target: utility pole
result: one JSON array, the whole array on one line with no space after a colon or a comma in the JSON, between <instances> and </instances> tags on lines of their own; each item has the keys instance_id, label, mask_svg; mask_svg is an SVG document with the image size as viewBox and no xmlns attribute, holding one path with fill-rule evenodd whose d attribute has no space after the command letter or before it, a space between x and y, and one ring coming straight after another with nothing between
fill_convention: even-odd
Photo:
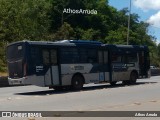
<instances>
[{"instance_id":1,"label":"utility pole","mask_svg":"<svg viewBox=\"0 0 160 120\"><path fill-rule=\"evenodd\" d=\"M127 46L129 44L129 40L130 32L130 24L131 12L131 0L130 0L129 7L130 5L129 10L128 23L127 38Z\"/></svg>"}]
</instances>

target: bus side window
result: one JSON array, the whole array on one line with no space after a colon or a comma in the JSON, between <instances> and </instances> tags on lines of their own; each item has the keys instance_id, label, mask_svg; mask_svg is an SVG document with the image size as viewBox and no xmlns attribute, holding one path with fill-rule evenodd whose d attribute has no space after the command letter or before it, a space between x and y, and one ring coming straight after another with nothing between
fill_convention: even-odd
<instances>
[{"instance_id":1,"label":"bus side window","mask_svg":"<svg viewBox=\"0 0 160 120\"><path fill-rule=\"evenodd\" d=\"M137 62L137 54L131 54L133 55L129 55L128 58L128 62Z\"/></svg>"},{"instance_id":2,"label":"bus side window","mask_svg":"<svg viewBox=\"0 0 160 120\"><path fill-rule=\"evenodd\" d=\"M30 50L31 54L30 64L34 66L41 64L42 64L42 61L40 49L35 47L36 48L32 47L31 48Z\"/></svg>"},{"instance_id":3,"label":"bus side window","mask_svg":"<svg viewBox=\"0 0 160 120\"><path fill-rule=\"evenodd\" d=\"M138 58L137 60L137 54L133 54L135 53L131 54L127 54L122 57L122 62L126 63L130 63L137 62Z\"/></svg>"},{"instance_id":4,"label":"bus side window","mask_svg":"<svg viewBox=\"0 0 160 120\"><path fill-rule=\"evenodd\" d=\"M42 53L43 60L43 64L48 65L49 65L50 61L49 63L49 51L47 50L43 50Z\"/></svg>"},{"instance_id":5,"label":"bus side window","mask_svg":"<svg viewBox=\"0 0 160 120\"><path fill-rule=\"evenodd\" d=\"M128 56L127 55L123 55L122 58L122 62L124 63L128 63Z\"/></svg>"},{"instance_id":6,"label":"bus side window","mask_svg":"<svg viewBox=\"0 0 160 120\"><path fill-rule=\"evenodd\" d=\"M61 51L61 63L66 64L80 63L79 62L79 58L78 49L74 48L62 48Z\"/></svg>"},{"instance_id":7,"label":"bus side window","mask_svg":"<svg viewBox=\"0 0 160 120\"><path fill-rule=\"evenodd\" d=\"M97 50L93 49L88 49L88 63L97 63L98 62L97 59Z\"/></svg>"},{"instance_id":8,"label":"bus side window","mask_svg":"<svg viewBox=\"0 0 160 120\"><path fill-rule=\"evenodd\" d=\"M53 49L49 52L51 52L51 64L57 64L57 51Z\"/></svg>"},{"instance_id":9,"label":"bus side window","mask_svg":"<svg viewBox=\"0 0 160 120\"><path fill-rule=\"evenodd\" d=\"M85 48L81 48L80 50L79 48L79 53L80 57L79 62L82 63L87 63L87 50Z\"/></svg>"},{"instance_id":10,"label":"bus side window","mask_svg":"<svg viewBox=\"0 0 160 120\"><path fill-rule=\"evenodd\" d=\"M107 64L108 62L108 51L104 51L104 64Z\"/></svg>"},{"instance_id":11,"label":"bus side window","mask_svg":"<svg viewBox=\"0 0 160 120\"><path fill-rule=\"evenodd\" d=\"M98 60L99 64L103 64L103 51L98 51Z\"/></svg>"},{"instance_id":12,"label":"bus side window","mask_svg":"<svg viewBox=\"0 0 160 120\"><path fill-rule=\"evenodd\" d=\"M107 64L108 62L108 51L98 51L98 60L99 64Z\"/></svg>"},{"instance_id":13,"label":"bus side window","mask_svg":"<svg viewBox=\"0 0 160 120\"><path fill-rule=\"evenodd\" d=\"M112 62L121 62L121 57L122 56L118 55L113 54L112 57Z\"/></svg>"}]
</instances>

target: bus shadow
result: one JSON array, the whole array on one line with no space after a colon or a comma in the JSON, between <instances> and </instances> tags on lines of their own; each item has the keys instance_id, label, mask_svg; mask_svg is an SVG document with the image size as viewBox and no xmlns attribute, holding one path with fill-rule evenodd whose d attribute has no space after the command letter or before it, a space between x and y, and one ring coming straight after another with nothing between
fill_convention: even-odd
<instances>
[{"instance_id":1,"label":"bus shadow","mask_svg":"<svg viewBox=\"0 0 160 120\"><path fill-rule=\"evenodd\" d=\"M139 82L133 85L124 85L120 83L121 84L117 84L113 86L109 85L111 84L105 84L104 86L104 84L96 86L87 86L82 89L83 90L78 91L70 90L71 89L66 89L58 91L53 89L53 90L37 91L31 92L15 93L15 95L20 95L33 96L35 95L44 96L58 94L62 94L69 93L78 92L89 91L93 90L108 89L112 89L117 88L128 87L126 86L130 87L140 85L152 84L156 84L158 82Z\"/></svg>"}]
</instances>

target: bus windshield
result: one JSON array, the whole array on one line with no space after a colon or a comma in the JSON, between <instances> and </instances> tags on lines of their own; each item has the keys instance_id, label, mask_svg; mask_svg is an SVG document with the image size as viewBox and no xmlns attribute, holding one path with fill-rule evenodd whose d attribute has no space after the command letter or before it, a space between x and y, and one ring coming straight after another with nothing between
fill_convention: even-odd
<instances>
[{"instance_id":1,"label":"bus windshield","mask_svg":"<svg viewBox=\"0 0 160 120\"><path fill-rule=\"evenodd\" d=\"M14 60L12 61L22 59L24 55L24 51L23 44L13 44L15 45L8 46L7 51L7 59L10 61Z\"/></svg>"},{"instance_id":2,"label":"bus windshield","mask_svg":"<svg viewBox=\"0 0 160 120\"><path fill-rule=\"evenodd\" d=\"M24 74L23 71L24 73L24 58L25 54L24 54L25 52L23 43L18 43L16 44L15 44L8 46L7 51L7 61L9 73L9 77L12 78L22 78Z\"/></svg>"}]
</instances>

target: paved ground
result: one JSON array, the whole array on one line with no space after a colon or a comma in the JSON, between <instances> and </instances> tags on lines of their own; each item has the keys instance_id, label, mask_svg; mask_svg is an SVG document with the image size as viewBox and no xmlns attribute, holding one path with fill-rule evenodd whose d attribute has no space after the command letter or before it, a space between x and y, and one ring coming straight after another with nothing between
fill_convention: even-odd
<instances>
[{"instance_id":1,"label":"paved ground","mask_svg":"<svg viewBox=\"0 0 160 120\"><path fill-rule=\"evenodd\" d=\"M48 88L33 86L24 86L10 87L0 88L0 111L160 111L160 76L156 76L149 79L138 80L137 85L128 86L124 86L119 83L116 87L112 87L108 84L100 85L88 85L81 91L76 92L70 91L64 91L58 92L53 90L49 90ZM158 118L131 118L134 120L158 120ZM117 120L128 120L128 118L120 118ZM54 119L52 118L43 118L43 120ZM42 120L42 118L37 118L34 120ZM116 120L118 118L109 118L112 120ZM97 118L88 118L88 120L92 119L93 120ZM55 118L60 120L66 118ZM99 120L107 118L100 118ZM29 120L27 117L25 120ZM81 119L80 117L75 119ZM17 118L14 120L18 120ZM71 120L75 118L69 119Z\"/></svg>"}]
</instances>

